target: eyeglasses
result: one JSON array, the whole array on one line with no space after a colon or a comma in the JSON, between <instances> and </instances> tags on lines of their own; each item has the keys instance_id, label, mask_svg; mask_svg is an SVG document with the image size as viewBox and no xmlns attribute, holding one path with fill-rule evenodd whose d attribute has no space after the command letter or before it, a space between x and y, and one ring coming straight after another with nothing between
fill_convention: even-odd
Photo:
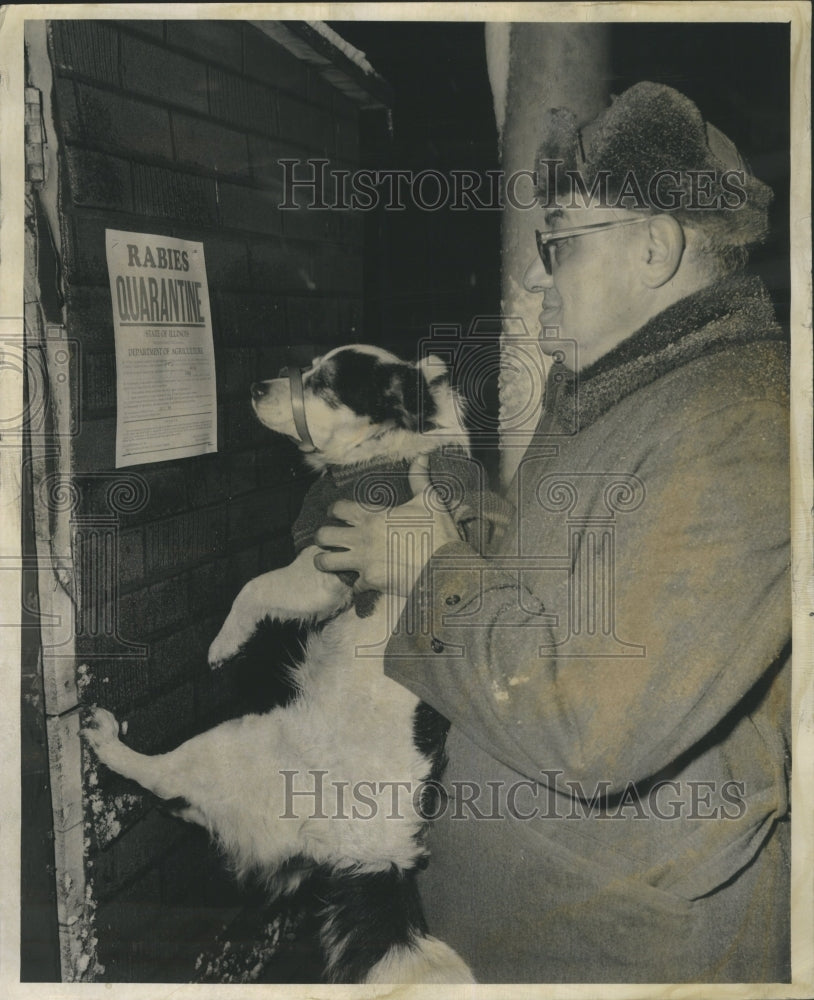
<instances>
[{"instance_id":1,"label":"eyeglasses","mask_svg":"<svg viewBox=\"0 0 814 1000\"><path fill-rule=\"evenodd\" d=\"M550 244L559 242L578 236L586 235L603 230L638 224L649 220L649 216L644 216L634 219L614 220L543 233L535 229L536 243L539 255L548 276L552 276L552 258Z\"/></svg>"}]
</instances>

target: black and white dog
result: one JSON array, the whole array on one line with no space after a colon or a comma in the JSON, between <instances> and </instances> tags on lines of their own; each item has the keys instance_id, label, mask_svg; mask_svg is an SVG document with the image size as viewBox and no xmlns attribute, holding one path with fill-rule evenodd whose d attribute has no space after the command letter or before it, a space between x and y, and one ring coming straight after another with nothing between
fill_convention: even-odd
<instances>
[{"instance_id":1,"label":"black and white dog","mask_svg":"<svg viewBox=\"0 0 814 1000\"><path fill-rule=\"evenodd\" d=\"M288 706L226 722L163 755L141 755L120 742L118 722L108 710L94 708L85 736L103 763L174 805L179 816L207 827L239 874L259 873L274 894L292 890L308 877L322 879L320 939L329 981L380 983L472 983L471 971L451 948L429 936L417 899L414 874L425 865L426 789L441 773L447 723L403 687L383 675L383 652L394 625L394 598L355 594L348 577L315 569L313 536L333 498L373 499L384 490L391 505L411 498L391 488L394 478L407 488L407 470L414 459L461 445L460 403L438 358L410 365L378 347L356 345L333 350L304 370L252 386L252 404L262 424L297 441L312 468L322 471L293 531L299 554L292 564L254 579L242 589L209 652L213 667L237 655L264 620L307 622L312 627L295 679L298 694Z\"/></svg>"}]
</instances>

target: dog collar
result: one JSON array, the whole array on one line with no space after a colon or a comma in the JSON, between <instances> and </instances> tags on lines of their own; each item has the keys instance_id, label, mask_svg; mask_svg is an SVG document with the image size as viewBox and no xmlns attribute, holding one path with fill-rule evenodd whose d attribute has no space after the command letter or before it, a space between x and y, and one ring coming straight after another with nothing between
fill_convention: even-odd
<instances>
[{"instance_id":1,"label":"dog collar","mask_svg":"<svg viewBox=\"0 0 814 1000\"><path fill-rule=\"evenodd\" d=\"M318 451L311 437L308 427L305 413L303 383L301 369L294 367L281 369L279 377L287 377L289 381L294 424L301 443L300 450L306 453L312 453Z\"/></svg>"}]
</instances>

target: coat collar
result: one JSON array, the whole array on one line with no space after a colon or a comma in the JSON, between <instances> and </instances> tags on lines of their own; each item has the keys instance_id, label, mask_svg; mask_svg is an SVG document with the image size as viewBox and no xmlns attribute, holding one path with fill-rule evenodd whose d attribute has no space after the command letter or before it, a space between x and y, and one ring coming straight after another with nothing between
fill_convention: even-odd
<instances>
[{"instance_id":1,"label":"coat collar","mask_svg":"<svg viewBox=\"0 0 814 1000\"><path fill-rule=\"evenodd\" d=\"M625 397L655 381L665 374L701 356L714 353L732 345L783 339L784 335L776 320L769 295L759 278L748 276L739 276L709 286L673 304L577 376L573 371L559 372L547 384L547 399L539 432L551 434L585 429Z\"/></svg>"}]
</instances>

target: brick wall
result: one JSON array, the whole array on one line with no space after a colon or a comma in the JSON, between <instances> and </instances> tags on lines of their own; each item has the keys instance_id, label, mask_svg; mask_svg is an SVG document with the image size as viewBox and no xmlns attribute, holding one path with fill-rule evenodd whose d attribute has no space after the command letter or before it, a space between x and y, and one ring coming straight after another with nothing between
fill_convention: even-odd
<instances>
[{"instance_id":1,"label":"brick wall","mask_svg":"<svg viewBox=\"0 0 814 1000\"><path fill-rule=\"evenodd\" d=\"M281 213L281 157L325 156L346 170L358 166L358 110L350 100L257 29L241 22L82 21L52 21L49 32L61 161L62 260L69 337L78 340L81 431L73 440L72 468L82 496L80 513L92 517L110 514L107 489L115 480L115 368L113 323L105 255L105 228L186 238L204 243L217 363L219 450L215 454L133 468L146 482L146 503L116 510L117 564L112 584L100 590L90 578L99 566L92 555L77 562L82 700L109 707L128 722L128 743L143 752L162 752L242 706L234 677L209 674L205 653L239 587L257 573L284 563L291 556L287 533L306 485L294 448L266 432L254 418L247 398L250 381L272 375L291 357L303 361L337 343L359 338L362 294L362 226L351 214ZM86 776L88 872L95 896L99 959L109 980L192 980L195 959L243 904L200 832L166 815L129 783L89 766ZM100 600L117 616L118 636L105 635L95 618ZM141 656L128 643L147 648Z\"/></svg>"}]
</instances>

